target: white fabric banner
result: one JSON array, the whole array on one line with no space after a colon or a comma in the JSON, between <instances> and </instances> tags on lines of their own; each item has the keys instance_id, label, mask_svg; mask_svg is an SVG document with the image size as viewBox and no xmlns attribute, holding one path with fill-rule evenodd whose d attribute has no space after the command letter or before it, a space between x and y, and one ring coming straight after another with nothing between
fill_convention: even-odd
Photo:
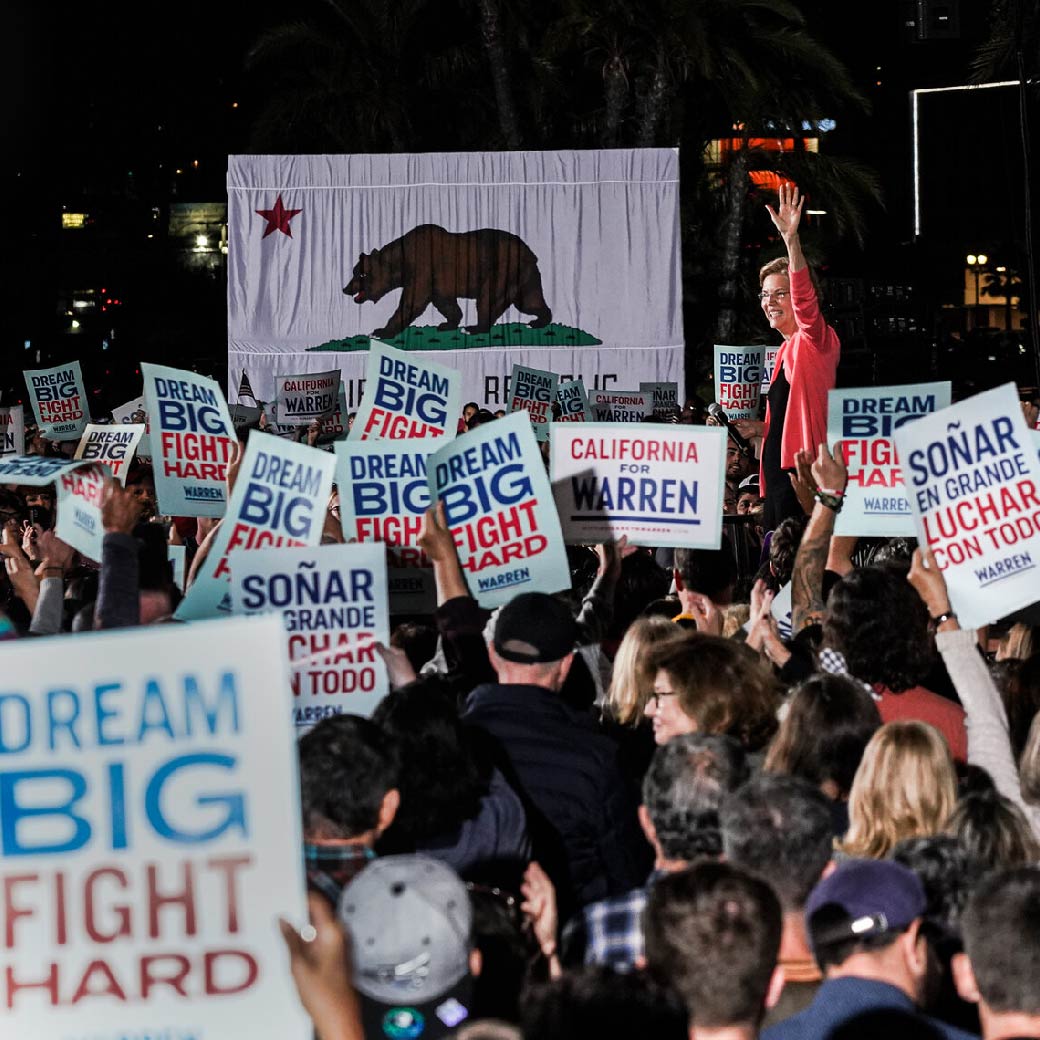
<instances>
[{"instance_id":1,"label":"white fabric banner","mask_svg":"<svg viewBox=\"0 0 1040 1040\"><path fill-rule=\"evenodd\" d=\"M683 382L678 154L672 149L320 156L232 156L229 160L229 388L239 387L243 370L259 399L273 399L277 374L342 369L350 411L361 399L365 354L373 337L400 349L429 354L463 374L463 397L496 408L507 406L506 385L513 364L556 372L564 379L582 378L590 389L635 386L642 380Z\"/></svg>"}]
</instances>

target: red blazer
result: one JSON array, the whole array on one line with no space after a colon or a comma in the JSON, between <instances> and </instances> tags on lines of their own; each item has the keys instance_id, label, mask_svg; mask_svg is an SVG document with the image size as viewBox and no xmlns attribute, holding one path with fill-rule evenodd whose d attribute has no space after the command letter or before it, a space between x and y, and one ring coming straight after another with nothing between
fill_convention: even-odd
<instances>
[{"instance_id":1,"label":"red blazer","mask_svg":"<svg viewBox=\"0 0 1040 1040\"><path fill-rule=\"evenodd\" d=\"M780 346L776 359L774 373L782 365L791 388L781 442L781 466L785 469L794 469L794 456L798 450L809 450L815 459L818 445L826 440L828 391L834 387L841 344L836 333L823 319L807 266L796 272L790 272L791 300L798 327L795 333ZM765 436L768 436L771 417L768 403L765 418ZM760 482L765 495L765 476L762 472Z\"/></svg>"}]
</instances>

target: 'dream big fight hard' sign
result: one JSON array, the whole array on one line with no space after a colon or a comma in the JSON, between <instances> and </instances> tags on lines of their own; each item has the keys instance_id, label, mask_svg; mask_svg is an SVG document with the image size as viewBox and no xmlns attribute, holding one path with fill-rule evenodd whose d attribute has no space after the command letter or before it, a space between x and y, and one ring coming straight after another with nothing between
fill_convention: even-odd
<instances>
[{"instance_id":1,"label":"'dream big fight hard' sign","mask_svg":"<svg viewBox=\"0 0 1040 1040\"><path fill-rule=\"evenodd\" d=\"M843 507L836 519L835 533L840 535L913 536L913 517L900 463L893 440L894 431L909 422L948 406L951 401L951 387L949 381L913 385L835 390L828 394L828 440L836 454L840 453L849 472Z\"/></svg>"},{"instance_id":2,"label":"'dream big fight hard' sign","mask_svg":"<svg viewBox=\"0 0 1040 1040\"><path fill-rule=\"evenodd\" d=\"M145 424L119 424L108 425L88 424L77 447L74 458L81 460L105 463L121 484L125 485L129 464L146 429Z\"/></svg>"},{"instance_id":3,"label":"'dream big fight hard' sign","mask_svg":"<svg viewBox=\"0 0 1040 1040\"><path fill-rule=\"evenodd\" d=\"M511 375L509 412L526 411L528 415L537 439L542 442L548 440L550 425L552 421L552 404L555 397L559 380L555 373L514 364Z\"/></svg>"},{"instance_id":4,"label":"'dream big fight hard' sign","mask_svg":"<svg viewBox=\"0 0 1040 1040\"><path fill-rule=\"evenodd\" d=\"M138 1037L234 1037L246 1032L254 1040L303 1040L312 1033L295 994L276 918L283 914L299 925L306 921L296 751L284 719L290 698L284 635L278 618L255 618L188 627L166 626L55 638L6 648L0 706L0 891L3 901L4 942L0 946L0 1020L4 1037L50 1040Z\"/></svg>"},{"instance_id":5,"label":"'dream big fight hard' sign","mask_svg":"<svg viewBox=\"0 0 1040 1040\"><path fill-rule=\"evenodd\" d=\"M142 362L145 401L150 422L150 435L158 509L164 515L219 517L223 515L227 504L225 486L227 465L237 447L237 437L226 402L218 384L212 379L190 372Z\"/></svg>"},{"instance_id":6,"label":"'dream big fight hard' sign","mask_svg":"<svg viewBox=\"0 0 1040 1040\"><path fill-rule=\"evenodd\" d=\"M762 385L764 348L731 346L715 344L715 385L716 401L725 411L730 419L757 419Z\"/></svg>"},{"instance_id":7,"label":"'dream big fight hard' sign","mask_svg":"<svg viewBox=\"0 0 1040 1040\"><path fill-rule=\"evenodd\" d=\"M40 370L25 370L24 376L41 433L46 438L57 441L78 440L90 419L80 363L78 360L48 369Z\"/></svg>"},{"instance_id":8,"label":"'dream big fight hard' sign","mask_svg":"<svg viewBox=\"0 0 1040 1040\"><path fill-rule=\"evenodd\" d=\"M257 433L250 437L224 520L196 579L175 612L177 620L195 620L229 613L231 609L229 553L237 549L248 550L288 546L314 546L320 542L335 465L335 457L325 452L269 435Z\"/></svg>"},{"instance_id":9,"label":"'dream big fight hard' sign","mask_svg":"<svg viewBox=\"0 0 1040 1040\"><path fill-rule=\"evenodd\" d=\"M298 727L309 727L331 715L347 713L369 715L389 690L387 672L374 647L375 642L389 643L386 562L381 545L341 545L306 548L285 548L231 553L233 612L237 613L278 613L284 624L292 675L292 722Z\"/></svg>"},{"instance_id":10,"label":"'dream big fight hard' sign","mask_svg":"<svg viewBox=\"0 0 1040 1040\"><path fill-rule=\"evenodd\" d=\"M56 482L57 496L56 535L63 541L91 560L101 563L104 534L101 509L108 470L101 465L87 463L75 469L63 472Z\"/></svg>"},{"instance_id":11,"label":"'dream big fight hard' sign","mask_svg":"<svg viewBox=\"0 0 1040 1040\"><path fill-rule=\"evenodd\" d=\"M344 538L362 543L380 543L386 547L390 604L395 613L430 612L436 605L432 565L418 544L424 515L430 504L428 476L428 457L436 450L437 440L410 439L401 441L343 442L336 444L336 477Z\"/></svg>"},{"instance_id":12,"label":"'dream big fight hard' sign","mask_svg":"<svg viewBox=\"0 0 1040 1040\"><path fill-rule=\"evenodd\" d=\"M372 340L370 345L364 396L347 439L356 440L454 436L461 409L461 377L458 371Z\"/></svg>"},{"instance_id":13,"label":"'dream big fight hard' sign","mask_svg":"<svg viewBox=\"0 0 1040 1040\"><path fill-rule=\"evenodd\" d=\"M551 445L552 487L566 543L585 544L615 540L625 535L632 544L717 549L721 543L726 434L722 428L648 424L624 429L612 424L586 424L582 426L553 426Z\"/></svg>"},{"instance_id":14,"label":"'dream big fight hard' sign","mask_svg":"<svg viewBox=\"0 0 1040 1040\"><path fill-rule=\"evenodd\" d=\"M537 441L525 415L515 414L480 426L437 451L428 461L431 498L444 501L447 524L451 530L471 591L482 606L492 608L508 602L519 591L554 592L570 586L569 571L559 523Z\"/></svg>"},{"instance_id":15,"label":"'dream big fight hard' sign","mask_svg":"<svg viewBox=\"0 0 1040 1040\"><path fill-rule=\"evenodd\" d=\"M589 401L582 379L560 382L557 391L557 401L560 407L560 414L555 421L560 422L583 422L588 421Z\"/></svg>"},{"instance_id":16,"label":"'dream big fight hard' sign","mask_svg":"<svg viewBox=\"0 0 1040 1040\"><path fill-rule=\"evenodd\" d=\"M964 628L974 628L996 620L1036 601L1040 587L1035 571L1040 560L1040 467L1035 444L1023 418L1015 385L1009 382L897 429L893 435L903 465L919 541L931 548L947 582L951 603Z\"/></svg>"}]
</instances>

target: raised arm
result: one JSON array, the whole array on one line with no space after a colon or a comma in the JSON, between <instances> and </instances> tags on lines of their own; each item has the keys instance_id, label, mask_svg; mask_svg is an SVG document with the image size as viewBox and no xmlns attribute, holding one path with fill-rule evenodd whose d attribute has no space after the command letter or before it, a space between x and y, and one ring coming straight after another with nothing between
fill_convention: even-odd
<instances>
[{"instance_id":1,"label":"raised arm","mask_svg":"<svg viewBox=\"0 0 1040 1040\"><path fill-rule=\"evenodd\" d=\"M956 614L952 612L945 580L930 549L926 546L915 550L908 579L920 597L937 628L936 643L966 714L969 763L986 769L1001 794L1015 803L1025 814L1035 835L1040 839L1040 808L1026 803L1022 796L1018 768L1011 747L1007 718L1001 698L983 658L979 654L974 631L960 629Z\"/></svg>"},{"instance_id":2,"label":"raised arm","mask_svg":"<svg viewBox=\"0 0 1040 1040\"><path fill-rule=\"evenodd\" d=\"M825 608L823 597L823 578L836 516L841 507L847 479L847 470L840 456L832 456L826 444L821 443L811 471L815 484L815 504L797 552L792 575L792 634L795 635L809 625L822 621Z\"/></svg>"},{"instance_id":3,"label":"raised arm","mask_svg":"<svg viewBox=\"0 0 1040 1040\"><path fill-rule=\"evenodd\" d=\"M791 273L803 270L807 266L800 242L799 229L804 200L795 184L780 184L778 195L779 207L775 210L767 203L766 208L787 249Z\"/></svg>"}]
</instances>

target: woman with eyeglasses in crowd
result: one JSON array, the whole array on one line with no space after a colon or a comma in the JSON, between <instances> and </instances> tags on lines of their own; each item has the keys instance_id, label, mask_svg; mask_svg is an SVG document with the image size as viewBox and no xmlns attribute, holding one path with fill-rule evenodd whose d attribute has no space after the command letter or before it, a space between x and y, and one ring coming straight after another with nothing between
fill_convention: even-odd
<instances>
[{"instance_id":1,"label":"woman with eyeglasses in crowd","mask_svg":"<svg viewBox=\"0 0 1040 1040\"><path fill-rule=\"evenodd\" d=\"M840 348L838 336L822 317L817 294L800 242L799 226L805 201L795 184L780 185L778 210L766 207L787 249L787 256L775 259L760 269L760 302L769 325L784 337L775 361L764 420L735 420L733 425L746 438L762 438L760 479L765 500L763 524L765 531L773 530L784 518L803 514L789 476L795 472L795 454L800 450L813 450L827 439L827 394L834 386Z\"/></svg>"}]
</instances>

